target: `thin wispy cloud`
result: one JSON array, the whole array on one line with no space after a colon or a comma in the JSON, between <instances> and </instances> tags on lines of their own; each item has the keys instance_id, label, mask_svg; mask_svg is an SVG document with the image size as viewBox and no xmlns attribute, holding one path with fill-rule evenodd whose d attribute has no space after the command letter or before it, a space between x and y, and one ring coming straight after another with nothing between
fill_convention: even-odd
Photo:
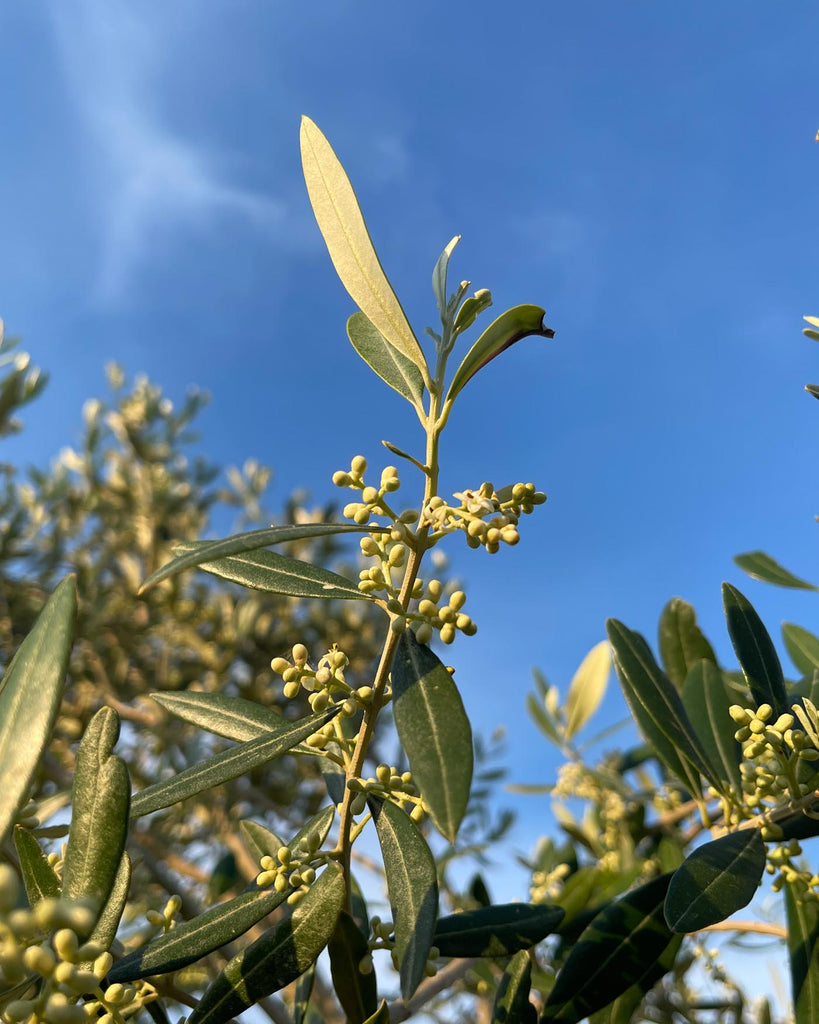
<instances>
[{"instance_id":1,"label":"thin wispy cloud","mask_svg":"<svg viewBox=\"0 0 819 1024\"><path fill-rule=\"evenodd\" d=\"M181 52L168 52L175 36L163 23L163 5L145 5L123 0L78 0L72 3L55 0L49 7L70 93L87 131L91 148L91 164L99 167L102 254L97 283L97 298L105 303L122 300L141 265L159 245L168 246L180 231L203 230L221 218L239 219L266 232L280 225L287 211L284 203L228 180L216 153L199 143L181 137L169 127L159 103L159 78L168 61L185 59Z\"/></svg>"}]
</instances>

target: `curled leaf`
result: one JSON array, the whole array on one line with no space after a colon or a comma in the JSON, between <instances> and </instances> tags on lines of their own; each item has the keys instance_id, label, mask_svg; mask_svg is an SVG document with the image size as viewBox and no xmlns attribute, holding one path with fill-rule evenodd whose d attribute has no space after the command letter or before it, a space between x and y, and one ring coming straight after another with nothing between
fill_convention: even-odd
<instances>
[{"instance_id":1,"label":"curled leaf","mask_svg":"<svg viewBox=\"0 0 819 1024\"><path fill-rule=\"evenodd\" d=\"M554 331L544 325L545 310L533 305L519 305L508 310L499 316L481 335L469 351L457 370L449 388L446 398L447 403L451 402L469 381L480 369L506 349L525 337L534 335L549 338L554 338Z\"/></svg>"}]
</instances>

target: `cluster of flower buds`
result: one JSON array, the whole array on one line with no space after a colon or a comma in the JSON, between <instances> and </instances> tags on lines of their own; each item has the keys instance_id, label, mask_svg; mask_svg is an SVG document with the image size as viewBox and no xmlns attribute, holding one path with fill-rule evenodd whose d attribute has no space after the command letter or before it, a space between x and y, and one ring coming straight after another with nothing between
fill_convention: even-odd
<instances>
[{"instance_id":1,"label":"cluster of flower buds","mask_svg":"<svg viewBox=\"0 0 819 1024\"><path fill-rule=\"evenodd\" d=\"M819 901L819 876L808 870L801 869L793 863L794 858L801 856L802 850L800 843L795 838L768 850L766 869L768 873L775 876L772 882L772 890L778 893L786 883L795 888L794 896L799 900L815 902Z\"/></svg>"},{"instance_id":2,"label":"cluster of flower buds","mask_svg":"<svg viewBox=\"0 0 819 1024\"><path fill-rule=\"evenodd\" d=\"M260 864L261 870L256 879L256 884L261 888L273 888L279 893L289 892L287 899L288 904L295 905L301 900L316 878L316 865L324 863L327 857L318 853L319 839L315 834L303 837L295 848L283 845L277 851L275 857L267 855L261 858Z\"/></svg>"},{"instance_id":3,"label":"cluster of flower buds","mask_svg":"<svg viewBox=\"0 0 819 1024\"><path fill-rule=\"evenodd\" d=\"M423 802L413 782L411 771L400 772L397 767L381 764L377 766L375 776L365 779L351 778L347 783L347 787L355 794L351 804L352 813L357 816L366 810L368 796L374 796L380 799L389 799L410 809L410 816L414 822L419 823L425 818L425 812Z\"/></svg>"},{"instance_id":4,"label":"cluster of flower buds","mask_svg":"<svg viewBox=\"0 0 819 1024\"><path fill-rule=\"evenodd\" d=\"M729 708L730 715L739 728L735 733L736 740L742 744L743 761L740 766L745 806L755 809L767 802L779 803L786 796L796 799L808 792L810 787L796 778L799 761L809 762L819 760L819 753L805 732L794 728L794 714L784 712L773 722L773 708L767 703L755 709L734 705Z\"/></svg>"},{"instance_id":5,"label":"cluster of flower buds","mask_svg":"<svg viewBox=\"0 0 819 1024\"><path fill-rule=\"evenodd\" d=\"M532 874L530 885L530 903L547 903L558 899L564 887L565 881L571 873L571 866L565 862L557 865L549 871L535 870Z\"/></svg>"},{"instance_id":6,"label":"cluster of flower buds","mask_svg":"<svg viewBox=\"0 0 819 1024\"><path fill-rule=\"evenodd\" d=\"M387 950L391 952L394 970L398 971L400 966L394 948L394 924L390 919L382 920L379 916L375 915L370 919L371 935L369 942L370 952L363 957L359 964L359 973L366 975L372 973L373 967L372 950ZM433 977L437 972L436 960L440 958L440 952L437 946L432 946L429 951L425 967L425 973L427 977Z\"/></svg>"},{"instance_id":7,"label":"cluster of flower buds","mask_svg":"<svg viewBox=\"0 0 819 1024\"><path fill-rule=\"evenodd\" d=\"M292 661L282 657L276 657L271 662L272 670L282 676L284 682L283 693L287 699L295 698L302 689L309 694L308 701L313 711L318 713L332 706L341 705L341 714L348 717L354 714L358 708L367 704L372 699L372 688L367 685L354 690L345 680L344 671L350 662L346 654L335 645L319 660L315 669L309 665L309 652L304 644L298 643L291 649ZM307 739L307 745L321 749L335 732L331 723Z\"/></svg>"},{"instance_id":8,"label":"cluster of flower buds","mask_svg":"<svg viewBox=\"0 0 819 1024\"><path fill-rule=\"evenodd\" d=\"M473 548L484 547L490 553L497 553L502 542L508 545L516 545L520 538L517 528L521 514L530 514L536 506L546 502L546 495L536 489L533 483L518 483L496 491L491 483L485 482L476 490L466 490L452 495L461 503L457 506L448 505L440 496L433 497L424 509L421 522L431 528L433 537L461 530L465 532L468 545Z\"/></svg>"},{"instance_id":9,"label":"cluster of flower buds","mask_svg":"<svg viewBox=\"0 0 819 1024\"><path fill-rule=\"evenodd\" d=\"M182 902L180 895L172 895L168 900L162 912L157 911L152 909L147 911L146 918L149 923L154 926L161 927L165 933L173 929L176 923L176 917L181 908Z\"/></svg>"},{"instance_id":10,"label":"cluster of flower buds","mask_svg":"<svg viewBox=\"0 0 819 1024\"><path fill-rule=\"evenodd\" d=\"M416 638L422 643L429 643L433 635L433 631L437 631L442 642L446 644L452 644L458 630L468 636L474 636L478 628L469 615L462 611L467 595L461 590L456 590L447 597L440 581L432 579L425 584L425 596L420 599L417 605L417 610L408 616L414 623Z\"/></svg>"},{"instance_id":11,"label":"cluster of flower buds","mask_svg":"<svg viewBox=\"0 0 819 1024\"><path fill-rule=\"evenodd\" d=\"M361 493L361 501L348 503L343 510L343 515L361 526L367 524L372 516L386 516L394 520L399 518L385 500L385 496L396 491L401 487L397 467L389 466L382 471L378 488L366 484L364 477L367 467L367 460L361 455L352 458L349 472L340 470L334 473L332 479L336 486L357 490Z\"/></svg>"},{"instance_id":12,"label":"cluster of flower buds","mask_svg":"<svg viewBox=\"0 0 819 1024\"><path fill-rule=\"evenodd\" d=\"M134 985L113 984L103 988L103 980L114 962L110 952L80 938L91 931L96 917L92 907L84 902L58 898L43 898L31 910L17 907L20 893L17 877L10 865L0 865L0 984L5 989L18 988L17 997L6 1003L0 1013L2 1019L13 1024L86 1024L87 1020L112 1024L132 1015L157 995L147 982L138 982Z\"/></svg>"}]
</instances>

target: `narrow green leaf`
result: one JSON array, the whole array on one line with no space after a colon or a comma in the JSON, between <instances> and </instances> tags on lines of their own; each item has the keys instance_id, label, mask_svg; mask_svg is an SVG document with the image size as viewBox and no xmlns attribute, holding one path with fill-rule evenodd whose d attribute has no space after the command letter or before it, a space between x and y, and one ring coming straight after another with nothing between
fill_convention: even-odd
<instances>
[{"instance_id":1,"label":"narrow green leaf","mask_svg":"<svg viewBox=\"0 0 819 1024\"><path fill-rule=\"evenodd\" d=\"M426 472L426 467L416 458L407 452L391 442L386 440L382 440L382 445L393 454L410 462L423 472Z\"/></svg>"},{"instance_id":2,"label":"narrow green leaf","mask_svg":"<svg viewBox=\"0 0 819 1024\"><path fill-rule=\"evenodd\" d=\"M330 535L367 532L373 532L371 527L336 523L316 524L312 523L292 526L273 527L241 533L220 540L200 542L197 548L175 558L148 577L139 589L140 595L160 582L186 569L227 556L242 554L279 543L303 540Z\"/></svg>"},{"instance_id":3,"label":"narrow green leaf","mask_svg":"<svg viewBox=\"0 0 819 1024\"><path fill-rule=\"evenodd\" d=\"M734 563L752 578L786 588L811 590L816 591L818 587L794 575L763 551L754 551L741 554L734 557Z\"/></svg>"},{"instance_id":4,"label":"narrow green leaf","mask_svg":"<svg viewBox=\"0 0 819 1024\"><path fill-rule=\"evenodd\" d=\"M419 643L410 629L401 635L392 668L393 712L397 731L415 781L429 809L432 820L442 834L453 843L468 803L473 767L472 731L460 695L452 677L441 660L426 646Z\"/></svg>"},{"instance_id":5,"label":"narrow green leaf","mask_svg":"<svg viewBox=\"0 0 819 1024\"><path fill-rule=\"evenodd\" d=\"M173 715L210 732L229 739L241 742L287 731L294 724L276 711L249 700L213 693L180 691L149 694L154 701Z\"/></svg>"},{"instance_id":6,"label":"narrow green leaf","mask_svg":"<svg viewBox=\"0 0 819 1024\"><path fill-rule=\"evenodd\" d=\"M213 575L252 589L308 599L370 600L360 592L354 582L332 571L269 551L261 550L200 563L199 568ZM189 542L176 545L174 551L195 552L207 542Z\"/></svg>"},{"instance_id":7,"label":"narrow green leaf","mask_svg":"<svg viewBox=\"0 0 819 1024\"><path fill-rule=\"evenodd\" d=\"M541 1021L551 1021L555 1024L575 1024L613 1001L646 976L676 937L666 925L663 915L663 906L671 875L667 873L614 901L597 914L581 935L561 969L541 1015Z\"/></svg>"},{"instance_id":8,"label":"narrow green leaf","mask_svg":"<svg viewBox=\"0 0 819 1024\"><path fill-rule=\"evenodd\" d=\"M180 970L243 934L283 903L289 895L289 890L279 893L273 889L263 890L254 888L209 909L191 920L182 922L169 932L123 958L112 967L108 977L111 981L124 982ZM328 807L311 819L287 845L294 853L304 839L313 837L312 848L318 848L329 830L334 816L334 808Z\"/></svg>"},{"instance_id":9,"label":"narrow green leaf","mask_svg":"<svg viewBox=\"0 0 819 1024\"><path fill-rule=\"evenodd\" d=\"M561 907L541 904L510 903L484 907L439 918L436 926L433 943L444 957L502 957L530 948L555 930L566 913Z\"/></svg>"},{"instance_id":10,"label":"narrow green leaf","mask_svg":"<svg viewBox=\"0 0 819 1024\"><path fill-rule=\"evenodd\" d=\"M20 646L6 672L0 688L0 847L8 835L18 808L28 792L31 781L49 739L58 711L71 647L77 602L75 576L70 576L61 582L45 605L32 629Z\"/></svg>"},{"instance_id":11,"label":"narrow green leaf","mask_svg":"<svg viewBox=\"0 0 819 1024\"><path fill-rule=\"evenodd\" d=\"M775 716L785 713L789 710L782 669L772 641L763 623L749 601L736 588L725 582L722 587L724 608L729 634L738 660L753 698L758 707L766 702L772 706Z\"/></svg>"},{"instance_id":12,"label":"narrow green leaf","mask_svg":"<svg viewBox=\"0 0 819 1024\"><path fill-rule=\"evenodd\" d=\"M131 817L138 817L168 806L244 774L286 752L318 730L340 712L340 706L291 723L287 729L240 744L204 760L167 779L147 787L134 796L131 805Z\"/></svg>"},{"instance_id":13,"label":"narrow green leaf","mask_svg":"<svg viewBox=\"0 0 819 1024\"><path fill-rule=\"evenodd\" d=\"M384 272L374 248L356 197L347 175L327 140L312 120L303 116L301 124L301 150L304 176L315 217L336 271L351 298L393 347L418 367L424 377L428 379L426 361L404 312Z\"/></svg>"},{"instance_id":14,"label":"narrow green leaf","mask_svg":"<svg viewBox=\"0 0 819 1024\"><path fill-rule=\"evenodd\" d=\"M14 841L19 860L27 897L31 908L43 899L60 897L61 885L59 877L51 866L45 853L34 835L20 825L14 825Z\"/></svg>"},{"instance_id":15,"label":"narrow green leaf","mask_svg":"<svg viewBox=\"0 0 819 1024\"><path fill-rule=\"evenodd\" d=\"M526 699L526 705L528 713L535 723L546 736L557 746L561 746L561 739L556 729L554 724L544 709L540 704L534 694L528 693Z\"/></svg>"},{"instance_id":16,"label":"narrow green leaf","mask_svg":"<svg viewBox=\"0 0 819 1024\"><path fill-rule=\"evenodd\" d=\"M111 891L94 928L89 938L90 943L102 949L108 949L114 941L127 901L131 877L131 862L127 852L123 852Z\"/></svg>"},{"instance_id":17,"label":"narrow green leaf","mask_svg":"<svg viewBox=\"0 0 819 1024\"><path fill-rule=\"evenodd\" d=\"M694 850L672 876L665 902L665 919L672 931L683 933L697 931L724 920L749 903L755 894L763 873L766 861L766 848L759 828L739 829Z\"/></svg>"},{"instance_id":18,"label":"narrow green leaf","mask_svg":"<svg viewBox=\"0 0 819 1024\"><path fill-rule=\"evenodd\" d=\"M605 1008L592 1015L589 1019L589 1024L631 1024L635 1012L646 995L663 976L671 970L683 941L684 935L676 935L660 957L647 969L644 975L627 990Z\"/></svg>"},{"instance_id":19,"label":"narrow green leaf","mask_svg":"<svg viewBox=\"0 0 819 1024\"><path fill-rule=\"evenodd\" d=\"M331 972L335 993L346 1015L348 1024L362 1024L377 1011L378 1003L376 976L371 964L365 974L360 969L362 960L370 954L369 943L347 911L342 910L328 944Z\"/></svg>"},{"instance_id":20,"label":"narrow green leaf","mask_svg":"<svg viewBox=\"0 0 819 1024\"><path fill-rule=\"evenodd\" d=\"M347 323L347 334L354 348L359 355L384 382L409 401L423 418L423 380L417 365L409 360L397 349L390 344L364 313L358 312L351 315Z\"/></svg>"},{"instance_id":21,"label":"narrow green leaf","mask_svg":"<svg viewBox=\"0 0 819 1024\"><path fill-rule=\"evenodd\" d=\"M803 389L815 398L819 399L819 385L807 384ZM819 332L805 330L804 333L815 340L819 340Z\"/></svg>"},{"instance_id":22,"label":"narrow green leaf","mask_svg":"<svg viewBox=\"0 0 819 1024\"><path fill-rule=\"evenodd\" d=\"M554 338L554 331L544 325L545 311L538 306L530 305L520 305L509 309L493 321L480 336L470 349L457 370L449 387L446 398L447 403L451 402L475 374L485 365L506 349L525 337L534 335L549 338Z\"/></svg>"},{"instance_id":23,"label":"narrow green leaf","mask_svg":"<svg viewBox=\"0 0 819 1024\"><path fill-rule=\"evenodd\" d=\"M316 963L314 962L301 976L296 983L293 1004L293 1024L303 1024L307 1016L308 1006L315 982L316 970Z\"/></svg>"},{"instance_id":24,"label":"narrow green leaf","mask_svg":"<svg viewBox=\"0 0 819 1024\"><path fill-rule=\"evenodd\" d=\"M103 707L94 716L87 727L77 752L72 793L72 817L63 868L63 895L71 900L92 899L100 912L112 891L119 870L127 836L130 798L130 782L126 763L112 752L119 735L120 723L118 714L110 707Z\"/></svg>"},{"instance_id":25,"label":"narrow green leaf","mask_svg":"<svg viewBox=\"0 0 819 1024\"><path fill-rule=\"evenodd\" d=\"M736 703L733 693L726 685L721 672L710 660L702 660L691 667L682 690L682 701L692 726L707 755L709 763L714 766L721 782L723 791L732 788L737 794L741 793L741 777L739 766L742 759L740 746L735 739L736 726L729 714L728 708Z\"/></svg>"},{"instance_id":26,"label":"narrow green leaf","mask_svg":"<svg viewBox=\"0 0 819 1024\"><path fill-rule=\"evenodd\" d=\"M251 820L242 820L239 825L240 834L246 848L256 861L260 861L263 856L275 857L278 851L285 843L273 832L261 825Z\"/></svg>"},{"instance_id":27,"label":"narrow green leaf","mask_svg":"<svg viewBox=\"0 0 819 1024\"><path fill-rule=\"evenodd\" d=\"M400 966L401 993L405 1001L410 998L424 976L426 961L432 943L438 911L438 891L437 874L433 856L422 834L406 813L391 802L381 802L371 798L369 802L381 849L395 929L395 950Z\"/></svg>"},{"instance_id":28,"label":"narrow green leaf","mask_svg":"<svg viewBox=\"0 0 819 1024\"><path fill-rule=\"evenodd\" d=\"M472 296L465 299L458 310L453 326L453 334L459 334L471 327L479 315L492 305L492 296L488 289L480 289Z\"/></svg>"},{"instance_id":29,"label":"narrow green leaf","mask_svg":"<svg viewBox=\"0 0 819 1024\"><path fill-rule=\"evenodd\" d=\"M661 660L666 673L676 688L680 691L691 668L701 660L707 660L717 665L717 659L712 647L698 626L694 607L680 598L673 598L666 605L661 614L659 625L659 648Z\"/></svg>"},{"instance_id":30,"label":"narrow green leaf","mask_svg":"<svg viewBox=\"0 0 819 1024\"><path fill-rule=\"evenodd\" d=\"M608 641L601 641L585 657L574 676L568 690L565 706L567 718L566 725L566 738L571 739L586 723L596 711L604 695L611 668L611 656Z\"/></svg>"},{"instance_id":31,"label":"narrow green leaf","mask_svg":"<svg viewBox=\"0 0 819 1024\"><path fill-rule=\"evenodd\" d=\"M492 1013L492 1024L537 1024L537 1011L529 999L531 984L531 958L524 949L512 956L499 983Z\"/></svg>"},{"instance_id":32,"label":"narrow green leaf","mask_svg":"<svg viewBox=\"0 0 819 1024\"><path fill-rule=\"evenodd\" d=\"M389 1008L386 1000L382 1000L377 1010L364 1024L389 1024L390 1020Z\"/></svg>"},{"instance_id":33,"label":"narrow green leaf","mask_svg":"<svg viewBox=\"0 0 819 1024\"><path fill-rule=\"evenodd\" d=\"M813 676L814 671L819 669L819 637L800 626L790 623L784 623L782 627L783 639L787 650L795 666L806 676Z\"/></svg>"},{"instance_id":34,"label":"narrow green leaf","mask_svg":"<svg viewBox=\"0 0 819 1024\"><path fill-rule=\"evenodd\" d=\"M461 239L461 235L455 235L444 249L436 262L432 277L432 287L442 319L447 315L448 306L447 281L448 263L455 248Z\"/></svg>"},{"instance_id":35,"label":"narrow green leaf","mask_svg":"<svg viewBox=\"0 0 819 1024\"><path fill-rule=\"evenodd\" d=\"M230 961L205 991L189 1019L189 1024L224 1024L260 1000L296 980L314 963L332 935L343 904L345 888L342 870L337 864L330 862L291 914L283 919Z\"/></svg>"},{"instance_id":36,"label":"narrow green leaf","mask_svg":"<svg viewBox=\"0 0 819 1024\"><path fill-rule=\"evenodd\" d=\"M657 664L650 649L641 635L632 631L616 620L610 619L607 623L607 629L614 656L615 667L627 702L638 724L646 737L666 764L683 782L697 790L696 772L700 773L718 789L720 784L715 770L710 764L684 709L680 696ZM693 778L688 765L694 769Z\"/></svg>"},{"instance_id":37,"label":"narrow green leaf","mask_svg":"<svg viewBox=\"0 0 819 1024\"><path fill-rule=\"evenodd\" d=\"M789 883L785 883L784 890L788 929L788 946L795 1024L814 1024L819 1018L819 906L814 902L807 901Z\"/></svg>"}]
</instances>

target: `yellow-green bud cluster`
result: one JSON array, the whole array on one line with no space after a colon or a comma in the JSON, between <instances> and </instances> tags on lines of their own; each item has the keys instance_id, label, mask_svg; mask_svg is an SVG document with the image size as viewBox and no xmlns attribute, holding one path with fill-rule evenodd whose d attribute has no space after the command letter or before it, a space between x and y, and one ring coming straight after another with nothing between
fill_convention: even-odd
<instances>
[{"instance_id":1,"label":"yellow-green bud cluster","mask_svg":"<svg viewBox=\"0 0 819 1024\"><path fill-rule=\"evenodd\" d=\"M398 596L401 584L401 579L409 548L405 541L409 534L407 526L399 520L394 525L390 533L375 533L362 538L360 545L363 556L376 559L376 564L362 570L359 574L358 590L367 595L382 595L388 600L395 600Z\"/></svg>"},{"instance_id":2,"label":"yellow-green bud cluster","mask_svg":"<svg viewBox=\"0 0 819 1024\"><path fill-rule=\"evenodd\" d=\"M558 899L563 889L566 878L571 874L571 868L569 864L561 863L549 871L534 870L530 883L530 902L535 903L545 903Z\"/></svg>"},{"instance_id":3,"label":"yellow-green bud cluster","mask_svg":"<svg viewBox=\"0 0 819 1024\"><path fill-rule=\"evenodd\" d=\"M384 949L390 950L395 970L399 970L398 958L394 948L394 923L390 920L382 921L380 917L374 915L370 921L372 936L369 941L370 950ZM440 951L438 947L432 946L429 951L425 967L425 974L429 977L433 977L437 972L436 962L440 957ZM359 971L364 974L372 973L372 958L371 953L365 956L359 966Z\"/></svg>"},{"instance_id":4,"label":"yellow-green bud cluster","mask_svg":"<svg viewBox=\"0 0 819 1024\"><path fill-rule=\"evenodd\" d=\"M767 857L766 872L775 876L771 884L773 891L778 892L787 883L795 888L794 896L798 900L814 902L819 901L819 876L808 870L797 867L793 862L794 858L801 856L803 848L795 838L790 841L769 849Z\"/></svg>"},{"instance_id":5,"label":"yellow-green bud cluster","mask_svg":"<svg viewBox=\"0 0 819 1024\"><path fill-rule=\"evenodd\" d=\"M546 502L546 495L536 489L533 483L519 483L496 491L491 483L485 482L476 490L466 490L452 495L461 503L457 506L448 505L440 496L433 497L423 511L422 522L431 528L433 538L459 530L465 531L468 546L475 548L482 546L490 553L497 553L501 544L514 545L519 542L518 524L521 515L531 513L535 506Z\"/></svg>"},{"instance_id":6,"label":"yellow-green bud cluster","mask_svg":"<svg viewBox=\"0 0 819 1024\"><path fill-rule=\"evenodd\" d=\"M261 858L260 864L261 870L256 879L256 884L261 888L274 888L279 894L290 891L287 900L288 904L295 905L300 901L316 878L316 866L325 863L326 857L318 852L319 844L318 836L310 835L303 838L296 847L282 846L277 851L275 857L267 855Z\"/></svg>"},{"instance_id":7,"label":"yellow-green bud cluster","mask_svg":"<svg viewBox=\"0 0 819 1024\"><path fill-rule=\"evenodd\" d=\"M291 654L292 660L282 657L273 658L271 668L284 679L283 695L290 700L303 690L309 694L308 701L313 711L318 713L331 707L341 705L341 715L351 716L372 698L371 687L352 688L345 680L344 670L349 664L348 656L335 645L319 660L315 669L308 663L309 653L305 645L299 643L294 646ZM333 724L329 723L306 740L307 745L320 750L334 734Z\"/></svg>"},{"instance_id":8,"label":"yellow-green bud cluster","mask_svg":"<svg viewBox=\"0 0 819 1024\"><path fill-rule=\"evenodd\" d=\"M745 806L755 810L766 802L778 803L786 796L796 799L808 792L810 787L798 781L796 772L800 761L813 761L819 759L819 754L804 731L794 728L794 715L790 713L781 714L774 721L772 705L765 703L754 709L734 705L729 708L730 715L739 728L735 731L735 739L742 744L743 761L740 766Z\"/></svg>"},{"instance_id":9,"label":"yellow-green bud cluster","mask_svg":"<svg viewBox=\"0 0 819 1024\"><path fill-rule=\"evenodd\" d=\"M162 927L165 933L171 930L176 924L176 917L181 909L182 901L179 895L174 894L168 900L162 912L157 911L152 909L147 911L146 916L147 921L152 925Z\"/></svg>"},{"instance_id":10,"label":"yellow-green bud cluster","mask_svg":"<svg viewBox=\"0 0 819 1024\"><path fill-rule=\"evenodd\" d=\"M355 456L351 462L349 471L339 470L332 475L333 483L337 486L361 492L361 501L348 503L343 510L343 515L361 526L367 524L373 516L386 516L394 520L398 518L385 500L385 496L400 489L400 480L396 466L388 466L381 473L379 488L366 484L364 477L367 467L367 460L362 456Z\"/></svg>"},{"instance_id":11,"label":"yellow-green bud cluster","mask_svg":"<svg viewBox=\"0 0 819 1024\"><path fill-rule=\"evenodd\" d=\"M372 795L382 799L390 799L399 805L407 808L413 821L419 823L424 819L425 813L423 802L413 782L412 775L409 771L400 772L398 768L384 764L379 764L376 769L375 776L365 779L349 779L346 786L355 794L351 803L351 811L355 816L365 812L367 797Z\"/></svg>"},{"instance_id":12,"label":"yellow-green bud cluster","mask_svg":"<svg viewBox=\"0 0 819 1024\"><path fill-rule=\"evenodd\" d=\"M415 637L422 643L429 643L436 630L444 644L450 644L454 641L457 630L468 636L474 636L478 629L471 617L462 610L466 600L466 594L461 590L455 590L446 599L443 586L438 580L432 579L426 585L425 591L426 595L418 601L417 609L407 617L414 622Z\"/></svg>"},{"instance_id":13,"label":"yellow-green bud cluster","mask_svg":"<svg viewBox=\"0 0 819 1024\"><path fill-rule=\"evenodd\" d=\"M31 909L16 908L20 893L17 878L10 865L0 866L0 989L17 988L16 997L2 1006L0 1019L8 1024L84 1024L88 1021L122 1022L125 1016L131 1016L156 997L156 991L144 980L131 985L112 985L102 988L103 980L114 962L110 952L79 938L91 932L96 916L93 908L85 902L50 898L42 899Z\"/></svg>"}]
</instances>

